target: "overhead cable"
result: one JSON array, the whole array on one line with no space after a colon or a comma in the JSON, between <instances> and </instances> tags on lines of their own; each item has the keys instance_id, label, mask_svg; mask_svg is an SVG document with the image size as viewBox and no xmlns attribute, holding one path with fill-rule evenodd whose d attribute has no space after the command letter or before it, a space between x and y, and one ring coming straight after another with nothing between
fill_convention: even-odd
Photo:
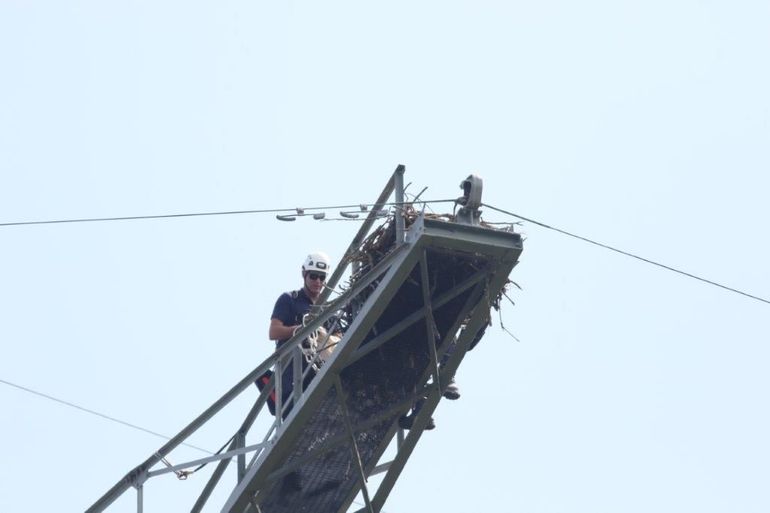
<instances>
[{"instance_id":1,"label":"overhead cable","mask_svg":"<svg viewBox=\"0 0 770 513\"><path fill-rule=\"evenodd\" d=\"M272 214L290 213L289 217L305 216L304 211L319 210L326 210L358 208L360 214L368 214L367 209L374 206L374 204L359 203L357 204L292 208L261 209L247 210L225 211L167 214L135 216L87 218L62 219L31 221L9 222L0 223L0 227L55 224L74 223L120 221L175 218L190 217L255 214L274 213ZM419 204L455 202L455 199L444 199L442 200L420 200ZM393 202L381 204L383 206L396 206L400 203ZM315 218L320 220L324 216L319 216Z\"/></svg>"},{"instance_id":2,"label":"overhead cable","mask_svg":"<svg viewBox=\"0 0 770 513\"><path fill-rule=\"evenodd\" d=\"M770 304L770 300L765 299L745 292L698 276L646 258L616 248L590 239L549 225L487 204L481 204L485 207L496 211L557 232L583 241L600 247L647 263L688 277L758 301Z\"/></svg>"},{"instance_id":3,"label":"overhead cable","mask_svg":"<svg viewBox=\"0 0 770 513\"><path fill-rule=\"evenodd\" d=\"M49 395L2 379L0 379L0 383L13 387L28 393L33 394L88 413L131 428L137 430L168 440L172 438L167 436L136 425L98 412L78 405ZM215 454L210 451L187 443L180 444L192 448L210 455Z\"/></svg>"}]
</instances>

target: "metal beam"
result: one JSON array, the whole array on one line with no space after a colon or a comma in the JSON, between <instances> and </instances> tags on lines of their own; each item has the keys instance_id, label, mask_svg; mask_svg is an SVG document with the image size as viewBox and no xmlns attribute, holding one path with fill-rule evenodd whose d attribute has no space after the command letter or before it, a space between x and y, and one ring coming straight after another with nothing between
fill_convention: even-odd
<instances>
[{"instance_id":1,"label":"metal beam","mask_svg":"<svg viewBox=\"0 0 770 513\"><path fill-rule=\"evenodd\" d=\"M420 263L421 287L422 291L426 325L426 335L434 367L433 371L435 384L439 390L443 390L441 386L439 375L439 365L436 346L436 338L440 336L438 332L433 314L428 270L427 265L427 250L423 250L423 254Z\"/></svg>"},{"instance_id":2,"label":"metal beam","mask_svg":"<svg viewBox=\"0 0 770 513\"><path fill-rule=\"evenodd\" d=\"M428 218L421 215L414 222L407 233L407 241L413 241L419 239L425 244L445 250L471 251L481 253L488 257L501 258L512 250L516 250L512 258L516 260L522 249L522 240L520 234L506 231L488 229L472 226L446 222Z\"/></svg>"},{"instance_id":3,"label":"metal beam","mask_svg":"<svg viewBox=\"0 0 770 513\"><path fill-rule=\"evenodd\" d=\"M397 246L402 244L404 240L405 227L404 196L404 182L403 177L405 169L400 165L394 174L395 186L395 197L397 205L395 211L395 216L394 220L395 226L395 243Z\"/></svg>"},{"instance_id":4,"label":"metal beam","mask_svg":"<svg viewBox=\"0 0 770 513\"><path fill-rule=\"evenodd\" d=\"M148 472L147 477L149 478L186 469L194 466L230 458L234 456L254 451L265 446L265 444L255 444L244 448L231 450L220 454L194 460L180 464L174 465L155 471Z\"/></svg>"},{"instance_id":5,"label":"metal beam","mask_svg":"<svg viewBox=\"0 0 770 513\"><path fill-rule=\"evenodd\" d=\"M367 481L354 431L351 423L343 389L339 375L337 375L335 381L335 385L338 401L342 409L344 423L351 443L351 450L355 458L359 472L360 483L363 496L369 513L374 513L369 496L367 485Z\"/></svg>"},{"instance_id":6,"label":"metal beam","mask_svg":"<svg viewBox=\"0 0 770 513\"><path fill-rule=\"evenodd\" d=\"M316 304L321 304L325 303L349 264L349 259L359 248L377 218L377 214L382 208L394 190L396 177L403 176L405 169L405 165L398 165L396 169L389 179L363 225L362 225L341 259L339 264L327 282L327 286L323 291Z\"/></svg>"}]
</instances>

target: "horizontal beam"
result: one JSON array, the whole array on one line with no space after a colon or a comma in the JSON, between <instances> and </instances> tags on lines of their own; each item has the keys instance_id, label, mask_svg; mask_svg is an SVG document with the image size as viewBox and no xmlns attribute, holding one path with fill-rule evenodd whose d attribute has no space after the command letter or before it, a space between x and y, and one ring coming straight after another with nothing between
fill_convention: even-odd
<instances>
[{"instance_id":1,"label":"horizontal beam","mask_svg":"<svg viewBox=\"0 0 770 513\"><path fill-rule=\"evenodd\" d=\"M267 444L261 443L248 446L240 449L227 451L220 454L194 460L184 463L171 466L155 471L148 472L147 477L149 478L173 472L180 471L195 466L225 459L227 459L240 454L252 452L265 446Z\"/></svg>"},{"instance_id":2,"label":"horizontal beam","mask_svg":"<svg viewBox=\"0 0 770 513\"><path fill-rule=\"evenodd\" d=\"M415 241L419 239L425 246L436 247L445 250L454 250L484 254L485 256L499 258L512 250L516 251L515 259L517 259L523 248L521 235L517 233L491 229L475 226L453 223L427 218L420 215L411 226L407 234L407 241Z\"/></svg>"}]
</instances>

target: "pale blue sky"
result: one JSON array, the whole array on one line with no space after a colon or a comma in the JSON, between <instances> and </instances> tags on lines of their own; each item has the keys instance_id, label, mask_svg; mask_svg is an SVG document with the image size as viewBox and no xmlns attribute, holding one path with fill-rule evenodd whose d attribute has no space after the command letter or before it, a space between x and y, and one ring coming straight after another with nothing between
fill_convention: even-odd
<instances>
[{"instance_id":1,"label":"pale blue sky","mask_svg":"<svg viewBox=\"0 0 770 513\"><path fill-rule=\"evenodd\" d=\"M770 296L767 192L770 187L770 3L757 1L536 2L67 2L4 0L0 7L0 222L326 205L374 201L397 163L407 165L406 179L428 199L455 197L459 181L473 171L485 178L484 201L764 297ZM525 224L525 251L511 278L522 286L502 315L518 344L496 325L458 371L462 400L439 405L434 432L426 433L385 506L387 513L494 511L537 513L657 512L763 512L770 511L769 306ZM0 228L0 378L172 436L270 353L266 325L278 293L300 285L298 270L305 253L318 247L339 258L357 229L356 222L277 222L272 215L256 215ZM162 440L0 384L2 455L0 467L0 511L81 511L162 444ZM157 477L146 488L146 512L185 511L205 478L196 476L186 483ZM233 433L251 396L190 442L215 450ZM110 511L133 511L133 493ZM487 221L509 220L488 210Z\"/></svg>"}]
</instances>

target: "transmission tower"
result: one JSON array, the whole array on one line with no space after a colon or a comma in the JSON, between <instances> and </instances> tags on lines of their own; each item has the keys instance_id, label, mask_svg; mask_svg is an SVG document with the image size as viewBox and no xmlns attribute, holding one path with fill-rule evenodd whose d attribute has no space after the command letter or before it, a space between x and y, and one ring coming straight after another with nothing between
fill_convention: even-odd
<instances>
[{"instance_id":1,"label":"transmission tower","mask_svg":"<svg viewBox=\"0 0 770 513\"><path fill-rule=\"evenodd\" d=\"M365 505L356 513L379 513L430 419L445 388L469 350L479 341L521 252L523 239L514 230L489 228L480 219L482 180L472 175L461 183L463 193L452 216L434 216L415 210L415 203L404 201L403 166L398 166L336 269L302 329L160 449L128 473L88 509L87 513L104 511L127 490L135 488L139 513L144 509L144 488L151 478L171 472L185 478L193 467L216 462L216 467L197 497L178 509L201 512L217 486L231 490L224 504L213 506L227 513L345 513L360 492ZM175 465L169 463L171 453L242 393L254 393L257 379L264 379L261 392L226 448L216 455ZM343 293L331 300L330 296L348 266L353 270ZM294 387L289 398L284 398L282 374L290 368ZM371 230L377 220L382 221L383 207L395 191L395 207L378 228ZM236 483L221 481L227 467L235 459ZM369 477L384 474L377 489L369 489ZM411 411L409 430L401 429L399 419ZM380 461L392 443L397 450L390 461ZM318 336L324 325L341 337ZM256 433L255 425L268 425L266 430ZM265 417L270 422L254 423ZM277 411L273 419L268 409Z\"/></svg>"}]
</instances>

